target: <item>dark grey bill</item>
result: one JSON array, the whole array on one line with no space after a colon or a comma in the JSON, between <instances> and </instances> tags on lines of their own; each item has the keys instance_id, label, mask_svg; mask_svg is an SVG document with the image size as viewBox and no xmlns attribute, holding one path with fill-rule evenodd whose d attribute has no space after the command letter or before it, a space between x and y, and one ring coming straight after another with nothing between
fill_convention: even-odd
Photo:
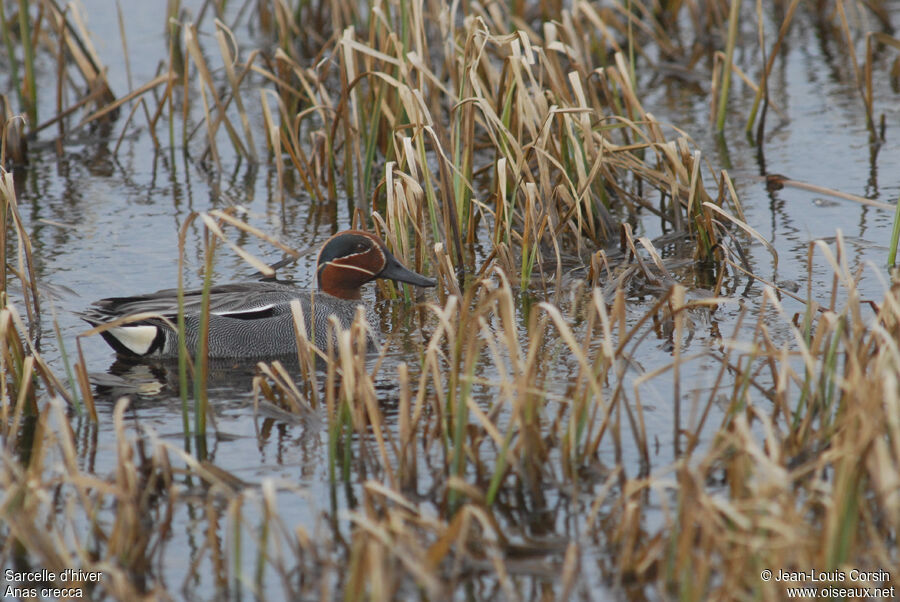
<instances>
[{"instance_id":1,"label":"dark grey bill","mask_svg":"<svg viewBox=\"0 0 900 602\"><path fill-rule=\"evenodd\" d=\"M385 278L422 287L431 287L436 286L436 281L432 279L428 278L410 270L404 266L389 252L385 252L386 265L384 269L378 274L378 278Z\"/></svg>"}]
</instances>

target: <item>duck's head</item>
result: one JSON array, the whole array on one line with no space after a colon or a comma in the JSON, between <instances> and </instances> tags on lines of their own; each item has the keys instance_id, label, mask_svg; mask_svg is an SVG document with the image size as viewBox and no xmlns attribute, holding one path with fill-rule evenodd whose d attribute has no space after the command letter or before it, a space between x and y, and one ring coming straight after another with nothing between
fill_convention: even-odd
<instances>
[{"instance_id":1,"label":"duck's head","mask_svg":"<svg viewBox=\"0 0 900 602\"><path fill-rule=\"evenodd\" d=\"M404 267L388 250L384 242L376 235L358 230L348 230L335 235L325 242L319 254L317 262L317 278L319 290L343 299L361 299L361 286L377 278L384 278L423 287L435 286L436 282Z\"/></svg>"}]
</instances>

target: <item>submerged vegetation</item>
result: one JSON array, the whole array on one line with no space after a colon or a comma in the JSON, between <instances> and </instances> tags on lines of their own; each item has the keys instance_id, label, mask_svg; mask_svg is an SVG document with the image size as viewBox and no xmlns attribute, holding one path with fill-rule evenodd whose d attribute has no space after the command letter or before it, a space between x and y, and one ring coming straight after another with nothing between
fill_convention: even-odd
<instances>
[{"instance_id":1,"label":"submerged vegetation","mask_svg":"<svg viewBox=\"0 0 900 602\"><path fill-rule=\"evenodd\" d=\"M756 102L746 125L762 148L768 108L783 112L769 96L767 80L797 14L806 11L847 57L874 147L885 135L871 78L897 78L897 47L888 10L879 2L775 2L773 16L761 4L717 1L556 3L286 2L168 4L156 76L114 91L77 8L52 1L0 1L7 96L2 96L2 258L0 326L0 564L3 569L100 572L102 579L69 581L95 598L260 597L274 599L378 598L570 599L575 598L782 599L786 584L759 577L764 571L874 571L898 566L897 531L900 526L900 283L889 273L883 298L867 299L857 290L861 275L842 238L809 244L809 286L801 291L758 275L746 249L762 245L777 265L776 252L748 222L729 171L712 166L678 123L664 125L643 107L642 70L689 81L692 70L709 82L710 127L723 131L737 79ZM297 361L260 363L247 381L261 441L274 424L293 426L322 445L328 473L326 510L313 525L292 524L284 508L310 503L306 485L268 479L248 483L207 450L220 436L206 382L217 366L183 352L177 371L184 433L176 440L140 423L134 395L99 406L94 366L85 365L82 337L66 337L37 272L28 229L19 212L17 179L36 146L102 139L115 156L125 138L144 134L171 171L183 162L215 183L236 164L273 165L282 220L303 196L325 222L374 229L406 266L440 279L436 296L379 283L379 295L405 307L413 343L397 356L366 357L364 325L339 333L337 347L317 350L299 327ZM297 255L240 209L208 209L185 218L179 237L178 287L190 264L199 265L208 288L217 257L233 251L265 274L268 267L244 248L258 241ZM185 522L204 525L181 567L167 561L173 531ZM95 470L97 437L104 431L115 440L111 472ZM813 256L830 266L829 287L814 285ZM653 457L661 435L673 449L673 461L660 465ZM891 587L888 580L832 581L838 587ZM667 419L669 434L648 427L649 407ZM757 57L749 74L736 62L735 48ZM645 370L642 355L661 351L666 360ZM198 255L186 261L188 234L197 233Z\"/></svg>"}]
</instances>

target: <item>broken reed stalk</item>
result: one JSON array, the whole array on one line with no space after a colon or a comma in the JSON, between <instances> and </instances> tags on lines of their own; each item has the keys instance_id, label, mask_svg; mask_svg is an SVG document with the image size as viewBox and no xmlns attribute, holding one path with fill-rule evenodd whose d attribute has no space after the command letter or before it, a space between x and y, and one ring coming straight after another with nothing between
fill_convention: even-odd
<instances>
[{"instance_id":1,"label":"broken reed stalk","mask_svg":"<svg viewBox=\"0 0 900 602\"><path fill-rule=\"evenodd\" d=\"M15 194L15 189L14 180L10 173L8 177L4 164L0 164L0 192L2 192L2 202L0 202L0 301L5 301L7 294L7 267L8 263L7 256L7 236L9 221L9 210L10 200Z\"/></svg>"},{"instance_id":2,"label":"broken reed stalk","mask_svg":"<svg viewBox=\"0 0 900 602\"><path fill-rule=\"evenodd\" d=\"M841 340L841 337L830 336L825 339L831 341L825 349L829 349L828 350L823 357L823 359L827 365L832 366L823 372L827 380L833 381L832 379L837 377L834 367L833 358L837 357L834 353L834 341ZM454 475L452 463L448 467L448 478L454 479L453 484L454 482L453 488L461 492L466 491L465 496L468 497L477 496L477 491L464 486L464 483L460 482L459 477ZM832 394L827 391L834 391L833 387L824 382L819 387L822 392L824 393L825 407L829 407L836 408L833 401L828 401L828 400ZM698 533L694 530L689 532L677 532L673 531L673 537L678 537L678 542L682 542L693 541L694 537L693 533ZM687 479L688 477L686 473L680 473L685 476L679 476L679 483L684 487L683 491L685 491L687 496L691 495ZM694 564L692 571L700 570L704 574L711 574L710 571L711 568L709 564L704 562L700 565ZM739 428L743 428L741 421L744 420L741 413L734 413L729 424L735 424L739 425ZM735 400L745 399L746 395L745 393L746 389L743 385L739 385L735 391L736 393ZM750 364L745 364L741 371L748 374L752 370L751 366L755 361L751 355L750 358ZM743 438L739 441L734 441L735 444L740 445L742 450L744 445L752 443L752 438ZM841 532L846 533L848 529L853 527L853 522L844 521ZM714 455L711 457L719 457L719 453L725 453L728 448L720 448L710 451ZM578 349L584 349L585 347L582 343L578 342L573 344L569 343L569 347L574 347ZM632 561L637 562L637 557L626 556L625 567ZM678 565L683 567L682 571L687 571L683 573L679 571L679 574L686 574L689 572L686 565L683 562ZM686 500L693 499L689 497L686 497L684 502L681 507L687 507L692 503ZM739 508L729 509L729 511L733 517L736 511L739 515L741 511ZM633 497L629 496L621 503L633 503L634 499ZM689 548L688 551L688 556L695 559L700 560L700 557L693 555ZM456 516L463 516L460 514L466 506L458 506L458 511ZM359 391L359 381L356 380L352 390L356 390ZM459 387L463 387L464 378L458 378ZM491 331L483 329L480 331L486 335ZM632 520L628 519L626 522L626 526L632 524ZM354 371L357 375L353 378L361 377L361 373ZM464 376L465 370L464 367L460 373L460 376ZM432 362L436 361L436 358L427 360L428 362ZM520 382L524 382L526 379L516 379ZM481 462L477 457L473 460L476 462ZM345 363L343 370L347 371L347 366ZM515 348L513 347L506 347L511 351ZM699 476L702 472L697 474L698 478L703 478ZM393 553L392 551L388 550L389 555ZM500 431L495 431L491 431L498 433L498 437ZM482 423L486 426L490 423ZM350 383L345 386L351 387ZM502 441L503 437L501 436L499 440ZM380 422L376 422L376 424L383 424ZM451 375L446 375L448 379ZM460 499L459 494L456 499ZM645 510L639 510L639 512L643 512ZM717 524L715 520L712 524ZM701 591L708 591L704 589L701 589ZM501 312L496 315L500 315L503 313ZM857 495L855 492L851 495ZM471 453L470 449L467 453ZM731 454L734 452L726 452ZM564 324L564 321L559 323ZM478 419L483 421L483 418ZM722 541L723 545L726 542ZM812 353L818 353L817 351ZM496 435L492 435L493 438ZM692 475L690 478L694 478ZM694 524L699 524L695 522ZM757 415L759 415L757 411Z\"/></svg>"},{"instance_id":3,"label":"broken reed stalk","mask_svg":"<svg viewBox=\"0 0 900 602\"><path fill-rule=\"evenodd\" d=\"M12 216L12 223L16 233L18 270L14 271L22 285L23 299L28 319L28 328L29 336L34 340L39 340L40 336L41 307L37 281L34 268L33 250L30 238L18 210L14 179L13 175L0 166L0 192L3 198L3 209L2 216L8 220ZM7 277L5 273L8 264L3 263L3 291L6 291ZM6 241L6 229L9 223L4 221L2 225L4 232L2 240ZM6 251L4 246L1 257L6 260Z\"/></svg>"},{"instance_id":4,"label":"broken reed stalk","mask_svg":"<svg viewBox=\"0 0 900 602\"><path fill-rule=\"evenodd\" d=\"M543 184L536 192L543 199L555 198L545 176L558 171L572 180L569 205L561 209L567 220L555 229L579 239L585 229L598 241L614 229L611 223L598 229L596 203L607 196L605 182L616 182L615 171L629 169L631 160L637 157L639 170L652 180L654 172L639 159L643 149L617 149L602 129L600 137L588 114L605 114L600 99L574 75L564 75L552 55L530 46L523 49L518 39L491 35L469 28L460 71L455 70L455 93L441 85L427 63L409 64L410 59L388 37L392 30L374 27L369 36L371 45L361 44L345 31L336 47L347 89L331 114L311 107L310 114L322 115L326 122L325 173L334 174L334 154L327 150L344 146L346 185L359 206L367 195L375 144L383 157L400 157L399 167L415 181L422 181L433 241L452 239L455 269L463 267L463 248L471 244L477 215L488 216L510 237L522 228L518 220L530 220L529 239L539 232L545 243L548 235L544 228L551 210L546 199L535 212L534 192L524 192L522 177L515 175L515 191L497 196L503 203L493 208L472 197L475 157L467 158L462 141L485 136L497 146L501 163L517 174L528 165L527 141L518 140L510 125L538 139L537 172L527 176ZM282 110L281 135L275 138L273 116L266 111L270 145L277 150L279 138L306 183L311 181L309 160L304 158L299 136L301 120ZM297 88L290 88L279 73L256 70L278 84L286 107L307 98L310 92L318 96L321 106L329 107L331 101L301 79ZM459 105L448 123L440 126L416 89L424 84ZM626 77L616 76L625 93L606 89L605 95L624 107L626 113L648 119ZM546 78L552 83L553 100L565 106L548 121L551 106L526 83ZM513 54L512 70L497 72L489 63L499 49ZM529 243L522 250L526 283L528 267L536 264L536 245ZM412 137L385 138L378 123L386 123L399 133L412 132ZM421 228L420 217L391 224L396 229ZM574 104L558 82L570 81L579 94ZM278 58L300 76L302 68L287 54ZM628 72L626 61L617 56L617 68L609 73ZM360 143L352 133L364 124L369 126ZM363 104L378 116L358 117ZM432 176L429 155L438 163L437 180ZM548 136L557 123L562 136ZM378 67L394 74L376 76ZM507 91L495 99L491 90ZM643 127L639 122L632 125L637 134ZM561 147L553 142L560 138L566 141ZM391 196L388 185L378 187ZM518 195L524 195L524 202L515 202Z\"/></svg>"},{"instance_id":5,"label":"broken reed stalk","mask_svg":"<svg viewBox=\"0 0 900 602\"><path fill-rule=\"evenodd\" d=\"M15 184L12 175L0 165L0 195L3 217L12 216L11 222L3 221L1 241L5 242L8 227L12 226L16 234L18 269L13 268L7 260L5 243L0 254L3 289L0 293L4 315L2 366L1 374L11 378L11 393L29 401L31 409L37 411L37 399L32 383L43 382L47 395L57 395L74 405L77 411L81 411L80 400L62 340L59 341L63 362L69 376L69 389L58 379L44 361L39 352L41 339L41 296L35 271L31 241L17 208ZM7 270L11 270L21 284L20 296L27 312L27 323L21 320L6 289L8 282ZM92 417L96 417L89 392L83 396ZM53 315L54 332L61 337L55 311Z\"/></svg>"},{"instance_id":6,"label":"broken reed stalk","mask_svg":"<svg viewBox=\"0 0 900 602\"><path fill-rule=\"evenodd\" d=\"M900 50L900 39L891 36L883 32L867 32L866 37L866 55L863 73L863 85L860 91L867 111L868 123L873 140L884 140L884 117L882 113L881 124L881 132L877 131L876 126L874 102L875 102L875 95L873 81L875 50L878 45L890 46L895 50Z\"/></svg>"},{"instance_id":7,"label":"broken reed stalk","mask_svg":"<svg viewBox=\"0 0 900 602\"><path fill-rule=\"evenodd\" d=\"M860 71L860 66L857 59L855 45L843 2L837 2L835 8L840 20L840 28L845 38L844 43L849 56L848 59L853 70L855 86L863 102L864 107L866 111L867 122L867 126L872 136L875 137L875 130L871 104L867 100L866 88L864 76Z\"/></svg>"},{"instance_id":8,"label":"broken reed stalk","mask_svg":"<svg viewBox=\"0 0 900 602\"><path fill-rule=\"evenodd\" d=\"M273 244L282 250L296 257L296 252L274 238L234 217L232 209L189 214L179 233L179 254L177 283L178 313L177 318L179 391L182 402L182 418L186 449L190 449L188 438L192 434L198 445L198 453L205 454L206 419L208 408L207 382L209 355L207 334L209 322L209 292L211 287L216 246L222 242L263 275L269 277L274 275L273 269L228 239L223 229L227 225ZM184 267L186 238L191 227L198 218L203 225L204 255L204 265L197 349L188 348L186 339ZM193 398L194 428L191 430L188 406L188 391L189 373L194 385Z\"/></svg>"},{"instance_id":9,"label":"broken reed stalk","mask_svg":"<svg viewBox=\"0 0 900 602\"><path fill-rule=\"evenodd\" d=\"M764 101L768 105L768 79L775 61L781 50L785 38L790 29L794 14L801 0L791 0L791 3L779 28L777 40L768 54L765 65L760 77L760 82L756 89L756 93L750 111L745 131L749 134L753 128L759 108L760 102ZM760 44L763 51L762 45L764 41L762 30L762 11L758 9L757 13L760 24ZM758 143L762 141L760 137Z\"/></svg>"}]
</instances>

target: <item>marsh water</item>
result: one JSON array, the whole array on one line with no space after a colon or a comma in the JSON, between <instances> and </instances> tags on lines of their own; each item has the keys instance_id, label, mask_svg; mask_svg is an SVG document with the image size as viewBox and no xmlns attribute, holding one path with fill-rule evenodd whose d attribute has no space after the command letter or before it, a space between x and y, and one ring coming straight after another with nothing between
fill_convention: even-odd
<instances>
[{"instance_id":1,"label":"marsh water","mask_svg":"<svg viewBox=\"0 0 900 602\"><path fill-rule=\"evenodd\" d=\"M249 223L304 253L287 273L300 284L312 286L317 247L336 231L349 227L353 208L346 199L327 207L318 206L291 177L282 191L272 161L251 165L223 152L221 171L210 171L181 147L156 150L141 118L125 128L121 115L108 133L96 132L65 138L57 146L48 130L31 148L30 163L17 174L18 203L33 246L38 278L56 296L50 304L69 354L75 349L75 337L89 328L73 314L99 298L152 291L177 284L178 232L191 212L238 205ZM710 120L709 83L672 68L638 71L643 105L658 118L689 134L712 167L726 169L735 182L748 223L771 242L779 258L749 239L744 250L755 273L769 281L806 289L808 244L817 238L832 243L839 228L850 250L849 264L866 265L860 285L862 296L877 301L883 294L893 215L890 211L791 186L770 191L763 176L772 174L892 204L900 197L900 93L889 77L876 77L874 92L876 116L884 115L885 141L873 143L866 126L864 106L846 56L816 24L798 17L768 83L772 99L784 116L769 108L763 145L753 145L743 130L754 93L739 82L733 91L725 134L717 137ZM343 511L354 506L358 482L334 489L327 474L327 434L317 420L295 421L254 413L251 392L252 365L215 375L208 388L219 435L210 437L209 460L253 486L268 478L278 483L281 519L314 533L340 519ZM177 444L184 434L174 366L122 364L98 336L81 341L85 360L97 383L99 423L93 436L76 436L89 469L100 475L115 472L116 456L112 412L120 393L132 397L127 419L132 432L152 432ZM165 52L165 2L127 3L123 18L130 72L126 68L114 1L84 0L84 16L114 92L120 95L154 77ZM194 573L190 564L206 535L207 524L194 520L189 504L177 508L161 572L172 590L194 598L213 599L218 586L212 574ZM415 361L412 342L425 337L413 311L401 302L380 300L372 288L364 297L376 304L387 345L382 394L387 406L395 402L391 379L398 361ZM676 456L669 376L665 374L640 384L647 429L654 443L650 470L668 466ZM732 333L739 310L737 302L706 318L683 352L700 354L721 333ZM639 347L630 382L672 361L666 340L649 341ZM252 278L256 270L224 248L216 255L215 283ZM185 276L190 287L202 284L202 233L195 227L188 232ZM62 356L51 318L41 321L40 349L52 366L64 373ZM752 305L764 291L761 283L736 277L725 292ZM709 385L716 363L702 357L687 364L696 391ZM826 303L833 273L819 253L812 268L813 290L820 290ZM268 263L282 259L282 252L250 236L237 241ZM577 362L562 358L553 379L563 394L568 370L577 370ZM637 233L652 238L662 233L658 221L647 215ZM521 290L519 312L546 293ZM637 451L623 458L626 470L643 471ZM637 316L652 306L652 299L634 298L630 306ZM87 418L71 417L76 430L93 430ZM784 298L786 314L803 311L802 304ZM785 322L773 315L772 329L787 337ZM552 579L552 572L533 570L536 579ZM606 591L602 578L596 577L595 592ZM891 57L884 57L879 73L886 74ZM254 553L241 557L251 572ZM900 3L892 4L893 18L900 18ZM242 27L238 36L261 35ZM50 105L39 108L45 116L53 113ZM563 531L568 519L557 517Z\"/></svg>"}]
</instances>

